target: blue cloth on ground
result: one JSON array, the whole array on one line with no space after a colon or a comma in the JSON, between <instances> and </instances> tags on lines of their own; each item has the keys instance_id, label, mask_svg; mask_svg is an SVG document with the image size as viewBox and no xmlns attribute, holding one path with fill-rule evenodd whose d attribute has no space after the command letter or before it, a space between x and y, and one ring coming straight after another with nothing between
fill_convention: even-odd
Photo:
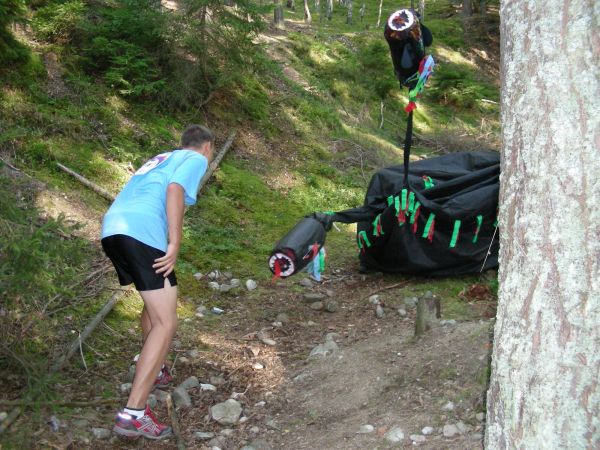
<instances>
[{"instance_id":1,"label":"blue cloth on ground","mask_svg":"<svg viewBox=\"0 0 600 450\"><path fill-rule=\"evenodd\" d=\"M157 155L144 164L132 177L110 207L104 217L101 238L119 234L127 235L150 246L166 252L168 241L168 225L166 209L167 186L172 183L176 183L182 186L184 190L185 205L195 205L198 186L208 166L207 158L193 150L177 150Z\"/></svg>"}]
</instances>

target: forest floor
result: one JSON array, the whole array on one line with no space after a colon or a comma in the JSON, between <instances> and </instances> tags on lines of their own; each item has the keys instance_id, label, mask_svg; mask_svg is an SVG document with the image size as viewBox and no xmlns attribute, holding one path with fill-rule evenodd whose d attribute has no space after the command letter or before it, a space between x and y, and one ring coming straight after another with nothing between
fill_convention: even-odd
<instances>
[{"instance_id":1,"label":"forest floor","mask_svg":"<svg viewBox=\"0 0 600 450\"><path fill-rule=\"evenodd\" d=\"M357 258L346 256L330 261L323 282L317 283L299 275L292 279L263 283L250 292L243 286L225 293L214 292L211 298L181 297L180 308L193 312L182 319L170 356L176 386L193 375L202 383L215 385L216 391L188 388L191 403L177 408L182 438L186 448L257 449L374 449L422 447L428 449L482 449L485 404L494 300L487 286L496 274L446 280L359 273ZM74 365L62 372L62 381L53 387L58 398L100 400L122 393L115 405L45 409L18 419L15 428L29 427L29 438L34 448L178 448L175 436L163 442L124 442L115 437L100 438L94 434L110 428L118 402L123 401L129 379L126 370L139 347L136 311L120 311L121 319L132 321L126 335L105 324L97 333L107 334L113 351L98 350L93 338L86 345L100 360L92 371ZM85 238L94 241L101 218L78 199L37 184L39 207L52 217L63 216L82 225L78 233ZM442 300L442 321L419 340L414 338L415 299L423 295L430 290ZM271 57L281 65L284 75L307 91L313 87L286 59L285 33L274 30L263 37ZM235 425L221 425L210 418L209 407L233 397L243 407L242 418ZM154 391L155 410L160 419L169 423L165 400L168 390ZM227 306L222 314L210 313L210 304L225 296ZM234 268L231 274L222 274L216 281L223 283L236 276ZM384 314L378 316L372 295L377 295ZM206 284L211 280L205 275L195 283ZM267 345L261 339L264 334L274 341ZM9 441L4 448L13 448Z\"/></svg>"}]
</instances>

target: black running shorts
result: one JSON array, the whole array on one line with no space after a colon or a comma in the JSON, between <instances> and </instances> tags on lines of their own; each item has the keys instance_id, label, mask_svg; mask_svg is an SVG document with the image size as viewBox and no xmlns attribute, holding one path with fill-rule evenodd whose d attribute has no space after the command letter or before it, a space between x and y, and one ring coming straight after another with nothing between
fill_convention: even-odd
<instances>
[{"instance_id":1,"label":"black running shorts","mask_svg":"<svg viewBox=\"0 0 600 450\"><path fill-rule=\"evenodd\" d=\"M158 275L152 266L157 258L164 256L165 252L145 244L129 236L123 235L112 235L102 239L101 243L105 253L111 260L116 270L121 285L125 286L133 283L138 291L146 291L164 288L165 279L162 273ZM172 286L177 286L177 281L175 271L172 271L167 278Z\"/></svg>"}]
</instances>

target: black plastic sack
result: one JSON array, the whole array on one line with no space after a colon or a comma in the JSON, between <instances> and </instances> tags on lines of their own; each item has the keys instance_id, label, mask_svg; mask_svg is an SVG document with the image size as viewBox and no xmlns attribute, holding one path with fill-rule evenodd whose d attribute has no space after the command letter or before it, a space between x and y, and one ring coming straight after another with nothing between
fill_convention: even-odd
<instances>
[{"instance_id":1,"label":"black plastic sack","mask_svg":"<svg viewBox=\"0 0 600 450\"><path fill-rule=\"evenodd\" d=\"M269 267L273 274L279 277L284 278L291 276L306 267L311 260L319 253L325 242L326 232L331 226L331 222L327 220L325 214L315 214L304 218L277 243L269 259Z\"/></svg>"},{"instance_id":2,"label":"black plastic sack","mask_svg":"<svg viewBox=\"0 0 600 450\"><path fill-rule=\"evenodd\" d=\"M379 271L431 275L452 275L478 272L498 265L498 237L496 233L500 167L499 154L495 152L462 152L410 163L408 186L404 186L404 166L395 166L380 170L371 178L363 207L337 212L329 220L347 223L357 222L357 238L361 262L368 268Z\"/></svg>"}]
</instances>

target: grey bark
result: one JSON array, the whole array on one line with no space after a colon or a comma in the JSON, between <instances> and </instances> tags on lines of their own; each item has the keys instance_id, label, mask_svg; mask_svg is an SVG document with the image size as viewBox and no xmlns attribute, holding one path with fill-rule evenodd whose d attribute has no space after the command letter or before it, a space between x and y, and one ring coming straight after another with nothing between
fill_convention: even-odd
<instances>
[{"instance_id":1,"label":"grey bark","mask_svg":"<svg viewBox=\"0 0 600 450\"><path fill-rule=\"evenodd\" d=\"M502 94L501 98L502 158L499 225L500 236L499 304L495 329L491 379L487 397L486 449L591 449L600 447L600 326L600 184L597 179L600 172L600 76L598 28L599 4L593 0L558 0L509 2L501 1Z\"/></svg>"},{"instance_id":2,"label":"grey bark","mask_svg":"<svg viewBox=\"0 0 600 450\"><path fill-rule=\"evenodd\" d=\"M487 11L487 4L486 0L480 0L479 5L479 9L480 9L479 13L482 15L486 15Z\"/></svg>"},{"instance_id":3,"label":"grey bark","mask_svg":"<svg viewBox=\"0 0 600 450\"><path fill-rule=\"evenodd\" d=\"M420 0L419 3L419 10L420 20L423 21L425 20L425 0ZM483 1L485 0L481 0Z\"/></svg>"},{"instance_id":4,"label":"grey bark","mask_svg":"<svg viewBox=\"0 0 600 450\"><path fill-rule=\"evenodd\" d=\"M327 18L328 20L332 20L333 4L333 0L327 0L327 7L326 5L327 10L326 12Z\"/></svg>"},{"instance_id":5,"label":"grey bark","mask_svg":"<svg viewBox=\"0 0 600 450\"><path fill-rule=\"evenodd\" d=\"M310 11L308 4L308 0L304 0L304 21L307 23L311 23L312 19Z\"/></svg>"},{"instance_id":6,"label":"grey bark","mask_svg":"<svg viewBox=\"0 0 600 450\"><path fill-rule=\"evenodd\" d=\"M347 16L346 23L348 24L352 24L353 22L353 16L352 18L353 12L353 0L348 0L346 1L347 9Z\"/></svg>"},{"instance_id":7,"label":"grey bark","mask_svg":"<svg viewBox=\"0 0 600 450\"><path fill-rule=\"evenodd\" d=\"M274 10L274 25L278 28L282 29L285 28L283 12L282 3L281 5L281 0L275 0L275 4L276 6Z\"/></svg>"},{"instance_id":8,"label":"grey bark","mask_svg":"<svg viewBox=\"0 0 600 450\"><path fill-rule=\"evenodd\" d=\"M468 17L472 15L472 0L463 0L463 12L464 16Z\"/></svg>"},{"instance_id":9,"label":"grey bark","mask_svg":"<svg viewBox=\"0 0 600 450\"><path fill-rule=\"evenodd\" d=\"M376 27L378 28L380 25L381 18L382 12L383 0L380 0L379 4L378 17Z\"/></svg>"},{"instance_id":10,"label":"grey bark","mask_svg":"<svg viewBox=\"0 0 600 450\"><path fill-rule=\"evenodd\" d=\"M435 326L441 316L440 305L440 299L432 296L426 296L418 299L415 326L415 337L419 337Z\"/></svg>"},{"instance_id":11,"label":"grey bark","mask_svg":"<svg viewBox=\"0 0 600 450\"><path fill-rule=\"evenodd\" d=\"M363 21L366 10L366 5L365 0L363 0L360 10L360 18L361 22Z\"/></svg>"}]
</instances>

